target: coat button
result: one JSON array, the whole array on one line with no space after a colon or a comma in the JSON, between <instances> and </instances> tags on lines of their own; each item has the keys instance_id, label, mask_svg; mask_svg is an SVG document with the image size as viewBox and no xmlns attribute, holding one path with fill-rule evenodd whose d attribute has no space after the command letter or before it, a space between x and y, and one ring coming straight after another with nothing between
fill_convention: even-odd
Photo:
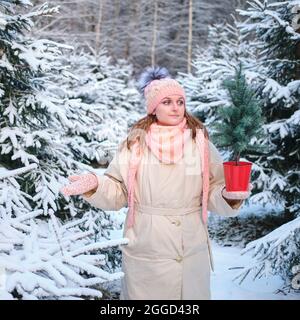
<instances>
[{"instance_id":1,"label":"coat button","mask_svg":"<svg viewBox=\"0 0 300 320\"><path fill-rule=\"evenodd\" d=\"M175 259L177 262L181 262L182 260L182 256L179 256Z\"/></svg>"},{"instance_id":2,"label":"coat button","mask_svg":"<svg viewBox=\"0 0 300 320\"><path fill-rule=\"evenodd\" d=\"M177 226L180 226L181 222L178 220L171 222Z\"/></svg>"}]
</instances>

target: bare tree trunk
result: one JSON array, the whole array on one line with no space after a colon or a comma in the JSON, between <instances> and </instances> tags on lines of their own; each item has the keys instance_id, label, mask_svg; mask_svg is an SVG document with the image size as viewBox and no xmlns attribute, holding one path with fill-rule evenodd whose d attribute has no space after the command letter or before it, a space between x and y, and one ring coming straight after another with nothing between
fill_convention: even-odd
<instances>
[{"instance_id":1,"label":"bare tree trunk","mask_svg":"<svg viewBox=\"0 0 300 320\"><path fill-rule=\"evenodd\" d=\"M157 33L157 19L158 5L157 1L159 0L155 0L154 5L154 13L153 34L151 50L151 62L152 68L155 64L155 51L156 47Z\"/></svg>"},{"instance_id":2,"label":"bare tree trunk","mask_svg":"<svg viewBox=\"0 0 300 320\"><path fill-rule=\"evenodd\" d=\"M98 52L100 45L100 38L101 28L103 13L103 4L104 0L99 0L99 4L98 19L97 23L95 27L96 38L95 41L95 51Z\"/></svg>"},{"instance_id":3,"label":"bare tree trunk","mask_svg":"<svg viewBox=\"0 0 300 320\"><path fill-rule=\"evenodd\" d=\"M111 54L109 55L113 56L115 42L116 34L116 30L118 22L118 21L120 14L120 0L115 0L116 2L115 6L115 10L113 22L112 36L111 39Z\"/></svg>"},{"instance_id":4,"label":"bare tree trunk","mask_svg":"<svg viewBox=\"0 0 300 320\"><path fill-rule=\"evenodd\" d=\"M193 0L189 0L189 22L188 39L188 47L187 72L190 73L191 73L191 69L192 51L192 36L193 18Z\"/></svg>"},{"instance_id":5,"label":"bare tree trunk","mask_svg":"<svg viewBox=\"0 0 300 320\"><path fill-rule=\"evenodd\" d=\"M124 58L129 60L130 58L130 56L131 44L135 33L138 29L139 18L141 7L140 0L132 0L133 6L133 17L129 20L131 21L128 32L128 35L125 47L125 54Z\"/></svg>"}]
</instances>

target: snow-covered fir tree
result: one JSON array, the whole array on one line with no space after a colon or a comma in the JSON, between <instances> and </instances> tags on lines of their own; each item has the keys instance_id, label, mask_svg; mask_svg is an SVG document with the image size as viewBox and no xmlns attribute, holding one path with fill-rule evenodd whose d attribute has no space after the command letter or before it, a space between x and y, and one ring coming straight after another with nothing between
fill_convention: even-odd
<instances>
[{"instance_id":1,"label":"snow-covered fir tree","mask_svg":"<svg viewBox=\"0 0 300 320\"><path fill-rule=\"evenodd\" d=\"M5 282L0 291L0 300L21 299L64 299L69 298L76 299L102 297L102 293L98 286L119 279L123 276L123 272L108 272L105 267L107 263L107 249L122 244L128 244L127 239L102 241L90 241L94 234L93 229L84 227L90 223L88 215L62 223L55 216L52 209L48 209L49 219L38 219L43 213L43 209L31 210L28 204L28 197L21 189L16 177L27 171L33 170L37 166L30 165L23 168L12 170L0 169L0 211L1 215L0 226L0 263L1 275ZM7 201L4 196L10 197L12 201ZM13 216L15 212L19 213L18 217ZM12 203L12 208L7 207Z\"/></svg>"},{"instance_id":2,"label":"snow-covered fir tree","mask_svg":"<svg viewBox=\"0 0 300 320\"><path fill-rule=\"evenodd\" d=\"M102 49L99 53L95 54L75 50L65 52L59 59L61 65L67 68L66 76L56 75L52 74L51 80L46 89L49 92L53 93L65 102L63 104L64 111L69 119L72 121L73 127L68 129L67 135L61 139L63 143L70 146L75 158L79 161L84 162L95 162L98 164L107 164L111 159L119 143L125 136L130 125L140 117L142 110L139 94L134 84L132 73L132 66L122 60L118 60L113 66L110 62L110 57L106 55L106 50Z\"/></svg>"},{"instance_id":3,"label":"snow-covered fir tree","mask_svg":"<svg viewBox=\"0 0 300 320\"><path fill-rule=\"evenodd\" d=\"M287 214L293 219L300 208L299 185L300 177L299 168L300 152L299 147L300 131L299 127L300 119L299 103L300 99L300 75L299 70L300 56L297 50L300 39L300 35L292 27L293 14L292 9L298 1L273 2L263 1L250 2L248 10L238 10L242 16L246 18L244 22L239 24L239 28L244 35L256 39L252 42L259 50L259 60L256 68L259 75L257 86L257 91L264 104L264 114L267 120L265 128L269 136L268 144L271 148L270 153L265 156L259 155L250 159L269 169L267 174L270 178L268 182L268 188L284 205Z\"/></svg>"},{"instance_id":4,"label":"snow-covered fir tree","mask_svg":"<svg viewBox=\"0 0 300 320\"><path fill-rule=\"evenodd\" d=\"M268 143L271 151L266 155L251 155L250 159L265 169L260 173L265 176L265 187L269 191L257 196L257 200L267 203L272 195L276 195L277 203L282 205L287 219L291 221L275 230L266 236L251 243L244 249L247 251L253 249L257 262L242 274L247 274L250 270L255 272L259 276L270 271L279 273L286 279L290 281L293 277L292 267L300 263L300 227L299 223L300 205L300 150L299 146L300 134L300 72L300 54L299 50L300 40L300 29L294 29L294 20L298 12L294 10L296 6L300 7L300 1L250 1L247 10L237 10L245 20L239 24L239 28L246 37L254 39L253 44L259 49L259 59L256 69L259 75L256 89L264 105L263 109L267 122L264 127L268 135ZM254 178L259 179L259 175Z\"/></svg>"},{"instance_id":5,"label":"snow-covered fir tree","mask_svg":"<svg viewBox=\"0 0 300 320\"><path fill-rule=\"evenodd\" d=\"M123 272L115 272L120 262L120 255L111 253L118 245L127 243L126 239L108 240L114 223L108 214L101 210L92 208L79 197L66 198L59 193L59 189L68 182L65 177L75 173L94 170L89 164L80 163L81 157L76 158L72 149L65 141L69 131L74 135L76 127L68 109L63 107L68 101L49 89L55 87L51 80L52 75L64 77L71 75L61 64L61 53L72 48L44 39L32 39L28 34L34 25L33 19L56 13L58 8L49 8L46 3L28 14L18 13L28 10L31 5L30 1L1 1L0 41L1 45L0 66L1 73L0 86L0 162L1 166L0 181L0 268L5 270L6 282L0 297L28 299L57 299L69 297L103 297L99 288L102 284L122 277ZM81 107L82 100L78 100L77 104L73 104L75 115Z\"/></svg>"},{"instance_id":6,"label":"snow-covered fir tree","mask_svg":"<svg viewBox=\"0 0 300 320\"><path fill-rule=\"evenodd\" d=\"M253 139L252 143L268 147L268 152L246 152L248 161L253 162L251 182L254 186L251 197L245 203L272 204L285 214L287 223L268 235L249 244L246 251L254 249L254 255L257 259L249 269L242 272L242 277L251 270L260 275L270 272L279 273L290 282L292 276L292 266L299 263L300 252L299 241L299 218L294 219L299 213L300 200L299 195L299 162L300 155L299 142L300 123L299 102L300 86L299 75L299 43L300 37L299 30L295 30L292 25L297 11L293 9L300 1L262 1L256 0L250 2L247 9L238 11L240 15L232 26L217 25L210 28L209 39L210 46L206 51L200 50L194 62L196 70L194 74L181 74L180 79L187 90L191 109L209 127L217 119L216 108L230 104L225 88L221 85L224 79L233 76L234 67L241 61L244 67L247 83L252 87L261 103L266 122L263 126L265 139Z\"/></svg>"}]
</instances>

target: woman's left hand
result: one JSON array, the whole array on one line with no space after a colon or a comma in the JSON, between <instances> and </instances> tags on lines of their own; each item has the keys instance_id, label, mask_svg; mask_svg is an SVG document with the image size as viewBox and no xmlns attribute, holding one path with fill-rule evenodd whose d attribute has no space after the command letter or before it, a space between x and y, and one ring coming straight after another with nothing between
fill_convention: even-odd
<instances>
[{"instance_id":1,"label":"woman's left hand","mask_svg":"<svg viewBox=\"0 0 300 320\"><path fill-rule=\"evenodd\" d=\"M223 188L222 193L222 194L225 198L230 199L243 200L249 197L251 193L252 188L253 190L253 186L250 182L249 184L248 191L226 191L226 187Z\"/></svg>"}]
</instances>

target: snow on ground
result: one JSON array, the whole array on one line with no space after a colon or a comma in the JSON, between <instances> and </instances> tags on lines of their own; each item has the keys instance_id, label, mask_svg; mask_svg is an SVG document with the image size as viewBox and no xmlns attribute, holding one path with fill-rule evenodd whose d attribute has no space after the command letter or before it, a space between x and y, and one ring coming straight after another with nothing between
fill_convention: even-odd
<instances>
[{"instance_id":1,"label":"snow on ground","mask_svg":"<svg viewBox=\"0 0 300 320\"><path fill-rule=\"evenodd\" d=\"M223 247L219 245L212 240L212 247L215 269L211 276L211 283L212 299L215 300L300 300L300 294L296 294L290 293L286 295L279 293L275 293L279 288L283 286L283 282L279 276L273 276L266 278L256 279L254 282L251 275L248 275L240 285L238 280L232 281L233 278L239 273L241 269L231 269L249 265L252 259L250 252L241 256L240 252L242 249L235 247Z\"/></svg>"}]
</instances>

